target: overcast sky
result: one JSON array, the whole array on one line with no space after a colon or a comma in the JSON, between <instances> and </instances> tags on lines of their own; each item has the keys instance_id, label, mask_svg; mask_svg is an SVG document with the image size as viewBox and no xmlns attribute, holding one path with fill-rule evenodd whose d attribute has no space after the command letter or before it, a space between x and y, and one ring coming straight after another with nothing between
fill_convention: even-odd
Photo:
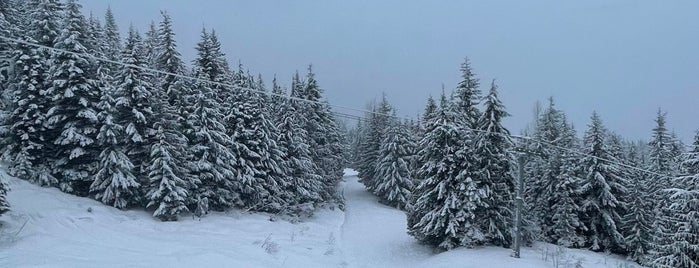
<instances>
[{"instance_id":1,"label":"overcast sky","mask_svg":"<svg viewBox=\"0 0 699 268\"><path fill-rule=\"evenodd\" d=\"M84 8L102 16L108 5L112 7L123 33L131 22L144 32L151 20L160 21L159 10L166 10L172 15L180 49L188 63L192 60L202 26L215 28L232 65L239 60L254 73L261 73L268 83L276 73L287 86L294 70L305 72L306 65L312 62L320 85L331 103L358 108L385 92L400 114L412 116L422 111L427 97L440 95L442 82L450 91L460 79L458 66L467 55L484 85L496 77L504 103L512 115L505 123L515 134L531 121L534 102L554 96L558 107L564 110L580 131L585 129L593 109L600 113L607 127L631 139L649 138L658 106L668 112L668 126L688 143L699 125L699 0L660 1L656 0L520 1L463 1L347 0L243 1L216 0L196 1L172 0L84 0Z\"/></svg>"}]
</instances>

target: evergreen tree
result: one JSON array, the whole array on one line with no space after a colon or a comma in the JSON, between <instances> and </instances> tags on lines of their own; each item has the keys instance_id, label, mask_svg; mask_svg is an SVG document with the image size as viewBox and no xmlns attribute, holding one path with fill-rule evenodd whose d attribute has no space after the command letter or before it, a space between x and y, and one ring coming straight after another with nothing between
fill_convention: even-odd
<instances>
[{"instance_id":1,"label":"evergreen tree","mask_svg":"<svg viewBox=\"0 0 699 268\"><path fill-rule=\"evenodd\" d=\"M150 150L151 160L148 170L150 185L147 197L152 204L162 204L164 198L170 192L157 192L163 195L153 196L154 191L159 190L162 182L167 186L166 190L176 192L177 187L183 187L190 192L187 196L186 204L193 205L196 197L192 193L200 182L189 173L191 163L187 160L188 148L188 141L184 134L188 125L186 123L188 102L186 102L187 96L192 96L188 86L179 76L169 75L157 75L156 93L154 110L157 119L154 126L157 131L154 146L159 146ZM171 18L165 11L161 11L162 20L159 24L157 42L154 52L154 68L169 73L179 75L185 75L185 68L176 44ZM173 210L163 213L170 216L176 215L182 210ZM169 201L165 201L167 207L177 208ZM166 166L170 168L155 171L159 166ZM154 154L162 158L156 162L153 158ZM184 180L184 184L178 180Z\"/></svg>"},{"instance_id":2,"label":"evergreen tree","mask_svg":"<svg viewBox=\"0 0 699 268\"><path fill-rule=\"evenodd\" d=\"M4 106L0 131L3 140L0 144L4 158L16 167L10 167L10 171L13 175L21 176L41 185L57 185L57 180L53 177L51 168L47 166L53 159L52 150L52 142L48 141L52 136L46 127L52 96L49 66L50 51L44 48L38 48L21 44L16 44L11 55L1 56L10 59L14 67L10 70L0 64L0 77L9 76L10 81L4 82L5 78L0 79L0 85L3 89L2 103L0 106ZM1 27L7 35L13 34L13 30L21 31L25 34L17 34L19 38L25 41L37 43L49 47L53 47L61 28L60 22L62 17L63 7L59 1L55 0L45 1L33 0L24 6L4 2L3 15L6 23L11 23L18 27ZM21 16L27 19L20 19L19 9L16 17L12 15L12 6L22 7ZM3 49L4 54L11 51ZM36 173L30 174L33 169Z\"/></svg>"},{"instance_id":3,"label":"evergreen tree","mask_svg":"<svg viewBox=\"0 0 699 268\"><path fill-rule=\"evenodd\" d=\"M429 96L422 119L425 122L430 120L435 114L437 110L437 105L433 97L431 96Z\"/></svg>"},{"instance_id":4,"label":"evergreen tree","mask_svg":"<svg viewBox=\"0 0 699 268\"><path fill-rule=\"evenodd\" d=\"M43 186L50 186L58 184L56 180L47 170L41 158L43 154L42 150L45 146L45 130L46 114L49 104L48 98L42 94L45 83L46 66L35 48L22 44L17 44L12 56L14 60L14 72L5 97L12 98L14 105L8 104L9 113L5 122L3 144L5 144L4 152L5 156L11 163L9 169L11 175L29 180ZM29 36L24 39L32 43L33 41ZM35 173L40 170L42 174Z\"/></svg>"},{"instance_id":5,"label":"evergreen tree","mask_svg":"<svg viewBox=\"0 0 699 268\"><path fill-rule=\"evenodd\" d=\"M30 23L28 27L29 33L27 34L39 44L48 47L52 47L63 39L58 39L61 32L65 25L59 18L63 18L64 6L57 0L33 0L27 5L32 9L29 11ZM47 53L49 52L43 49L42 53Z\"/></svg>"},{"instance_id":6,"label":"evergreen tree","mask_svg":"<svg viewBox=\"0 0 699 268\"><path fill-rule=\"evenodd\" d=\"M391 118L388 116L392 113L393 109L390 105L385 95L384 95L381 102L378 105L369 115L369 120L367 123L367 133L364 140L361 145L361 161L359 165L359 172L358 176L360 180L370 191L374 191L375 189L377 177L376 170L376 164L379 160L379 154L381 143L385 137L386 127L391 124Z\"/></svg>"},{"instance_id":7,"label":"evergreen tree","mask_svg":"<svg viewBox=\"0 0 699 268\"><path fill-rule=\"evenodd\" d=\"M181 58L181 54L177 49L177 45L170 15L166 11L161 11L162 20L157 31L159 35L157 39L158 43L155 49L155 68L164 72L181 75L185 75L185 68L184 63ZM165 93L169 105L176 107L178 110L185 105L183 97L186 93L184 88L185 84L179 77L171 75L159 75L158 79L160 90Z\"/></svg>"},{"instance_id":8,"label":"evergreen tree","mask_svg":"<svg viewBox=\"0 0 699 268\"><path fill-rule=\"evenodd\" d=\"M148 168L148 173L150 185L147 195L148 202L147 207L156 207L153 216L165 221L173 221L177 220L177 216L183 212L189 211L185 203L188 197L187 187L188 189L187 181L181 176L184 172L178 157L170 153L175 152L179 149L168 141L172 139L161 124L157 128L156 141L151 147L150 162Z\"/></svg>"},{"instance_id":9,"label":"evergreen tree","mask_svg":"<svg viewBox=\"0 0 699 268\"><path fill-rule=\"evenodd\" d=\"M670 204L668 218L668 224L665 232L658 234L662 236L657 246L653 255L652 267L690 267L694 268L699 267L699 211L696 209L699 208L699 133L695 138L692 151L687 154L685 159L682 164L686 174L676 178L674 183L678 188L670 189Z\"/></svg>"},{"instance_id":10,"label":"evergreen tree","mask_svg":"<svg viewBox=\"0 0 699 268\"><path fill-rule=\"evenodd\" d=\"M287 101L285 89L280 86L277 81L276 75L275 75L272 82L272 86L271 95L269 99L269 103L267 111L271 118L270 118L277 126L281 123L284 116L284 112L285 106L289 105L288 101Z\"/></svg>"},{"instance_id":11,"label":"evergreen tree","mask_svg":"<svg viewBox=\"0 0 699 268\"><path fill-rule=\"evenodd\" d=\"M625 211L626 203L624 199L627 193L626 185L628 184L621 174L614 162L619 161L612 155L605 142L607 133L597 113L593 113L589 127L585 134L584 142L586 155L582 160L582 166L586 173L580 191L583 200L581 208L585 216L584 223L587 227L588 245L591 249L596 251L607 250L620 253L625 250L624 237L620 232L621 218Z\"/></svg>"},{"instance_id":12,"label":"evergreen tree","mask_svg":"<svg viewBox=\"0 0 699 268\"><path fill-rule=\"evenodd\" d=\"M670 208L671 204L670 195L666 190L674 187L671 178L677 176L677 171L672 168L676 165L672 162L675 158L673 151L673 140L666 127L665 122L665 118L666 114L659 109L655 120L656 126L653 130L652 138L648 145L648 158L649 164L648 169L656 173L646 177L644 186L650 193L645 195L653 209L651 214L652 244L655 247L649 251L652 259L658 259L664 250L656 247L658 246L671 244L671 236L674 222L673 213Z\"/></svg>"},{"instance_id":13,"label":"evergreen tree","mask_svg":"<svg viewBox=\"0 0 699 268\"><path fill-rule=\"evenodd\" d=\"M98 18L94 16L91 11L89 17L87 20L87 31L86 36L88 40L86 46L89 54L100 57L104 57L103 50L102 52L103 47L100 43L104 40L104 30ZM93 65L98 65L102 63L93 63Z\"/></svg>"},{"instance_id":14,"label":"evergreen tree","mask_svg":"<svg viewBox=\"0 0 699 268\"><path fill-rule=\"evenodd\" d=\"M109 83L104 83L101 99L98 108L102 111L97 115L101 123L101 127L97 136L97 142L102 150L99 156L100 161L92 184L90 187L90 191L95 194L96 199L106 204L119 208L124 208L132 201L137 189L140 185L133 173L134 166L125 152L124 145L124 127L115 122L114 117L116 110L114 105L116 102L112 96L114 90L109 87ZM108 76L105 71L104 76ZM104 81L109 81L105 77Z\"/></svg>"},{"instance_id":15,"label":"evergreen tree","mask_svg":"<svg viewBox=\"0 0 699 268\"><path fill-rule=\"evenodd\" d=\"M662 174L666 174L670 175L673 171L673 149L674 147L673 140L668 131L665 125L665 120L666 114L659 110L657 114L656 122L656 126L653 130L652 140L648 143L649 147L650 165L651 170ZM656 187L663 188L667 188L668 184L667 182L658 182L661 184Z\"/></svg>"},{"instance_id":16,"label":"evergreen tree","mask_svg":"<svg viewBox=\"0 0 699 268\"><path fill-rule=\"evenodd\" d=\"M11 134L9 125L14 123L15 120L10 120L10 111L13 107L12 106L14 92L7 88L8 82L11 75L8 67L12 64L11 60L16 59L13 55L13 45L8 42L0 41L0 94L3 94L0 98L0 154L5 154L6 149L12 142L14 135ZM0 35L5 36L14 36L15 31L13 17L18 11L14 9L12 3L8 0L0 0ZM6 199L7 192L9 191L9 187L4 181L0 180L0 216L9 210L9 205ZM20 167L20 171L28 172L32 171L32 166L21 167L15 163L15 167ZM18 157L21 163L27 164L30 163L28 157ZM22 151L26 154L27 150L22 148Z\"/></svg>"},{"instance_id":17,"label":"evergreen tree","mask_svg":"<svg viewBox=\"0 0 699 268\"><path fill-rule=\"evenodd\" d=\"M223 107L226 132L231 142L229 148L236 157L230 161L236 175L234 185L234 191L239 194L240 205L249 209L277 212L286 206L287 196L282 191L287 187L287 183L283 168L283 155L275 140L278 135L276 127L268 117L266 110L263 106L261 94L255 91L252 77L244 72L241 63L235 77L231 74L215 34L213 32L208 38L208 42L201 44L208 52L199 63L203 66L209 66L203 72L210 76L215 76L214 80L226 81L232 78L237 87L232 90L221 88L219 96L224 99L227 105Z\"/></svg>"},{"instance_id":18,"label":"evergreen tree","mask_svg":"<svg viewBox=\"0 0 699 268\"><path fill-rule=\"evenodd\" d=\"M638 181L629 187L628 198L629 206L622 220L623 224L623 233L625 236L625 243L629 258L641 264L646 264L648 259L647 257L651 249L651 225L649 213L652 213L652 208L647 201L645 196L648 192L643 185ZM642 172L632 173L637 180L644 177Z\"/></svg>"},{"instance_id":19,"label":"evergreen tree","mask_svg":"<svg viewBox=\"0 0 699 268\"><path fill-rule=\"evenodd\" d=\"M146 169L149 162L150 146L154 141L155 131L152 127L157 120L154 114L153 107L154 88L150 83L150 74L137 67L146 67L146 62L139 52L142 46L140 36L132 26L122 52L122 62L126 64L119 67L116 79L116 113L115 118L116 122L124 127L125 133L124 144L127 156L135 166L134 173L141 185L148 185ZM142 192L139 197L143 196Z\"/></svg>"},{"instance_id":20,"label":"evergreen tree","mask_svg":"<svg viewBox=\"0 0 699 268\"><path fill-rule=\"evenodd\" d=\"M366 122L359 118L356 125L353 129L349 130L349 141L351 149L351 158L350 167L358 171L361 161L362 162L361 154L362 150L362 143L365 139L366 133Z\"/></svg>"},{"instance_id":21,"label":"evergreen tree","mask_svg":"<svg viewBox=\"0 0 699 268\"><path fill-rule=\"evenodd\" d=\"M334 198L336 185L342 177L342 171L344 164L341 155L344 150L337 123L333 117L329 106L323 102L322 95L322 89L318 86L317 81L310 65L309 65L305 83L305 87L301 92L297 92L305 102L296 104L302 105L306 120L305 128L308 133L309 141L311 148L311 156L313 160L319 167L320 174L323 178L325 186L325 199Z\"/></svg>"},{"instance_id":22,"label":"evergreen tree","mask_svg":"<svg viewBox=\"0 0 699 268\"><path fill-rule=\"evenodd\" d=\"M239 201L239 195L233 191L233 180L236 175L233 168L230 164L235 157L229 149L230 140L225 132L225 128L221 121L222 115L217 108L217 103L208 85L202 82L197 85L197 96L193 111L189 116L187 124L193 128L188 132L192 157L194 164L192 175L199 178L200 182L197 188L197 198L205 198L210 201L212 209L221 210L230 207Z\"/></svg>"},{"instance_id":23,"label":"evergreen tree","mask_svg":"<svg viewBox=\"0 0 699 268\"><path fill-rule=\"evenodd\" d=\"M486 195L476 187L475 182L472 177L464 177L462 164L471 159L464 159L464 155L458 151L463 146L459 127L455 123L456 113L452 111L443 105L433 120L428 123L428 131L420 142L418 156L423 164L418 171L421 181L413 192L408 213L408 232L422 242L448 250L460 246L474 246L482 243L485 239L485 232L478 227L478 209Z\"/></svg>"},{"instance_id":24,"label":"evergreen tree","mask_svg":"<svg viewBox=\"0 0 699 268\"><path fill-rule=\"evenodd\" d=\"M381 144L381 148L378 154L378 160L376 168L377 180L376 193L382 202L388 205L402 209L406 209L414 186L413 172L411 163L416 147L415 141L412 140L412 136L406 126L400 123L396 123L389 128Z\"/></svg>"},{"instance_id":25,"label":"evergreen tree","mask_svg":"<svg viewBox=\"0 0 699 268\"><path fill-rule=\"evenodd\" d=\"M515 183L513 172L516 166L513 155L508 151L515 145L509 137L510 133L502 124L502 120L509 115L505 110L504 106L498 97L497 87L493 80L489 93L485 99L485 109L479 121L479 126L475 144L474 152L478 157L478 178L481 182L481 187L492 193L486 199L485 218L487 222L482 229L487 231L486 236L490 243L502 246L507 246L513 241L510 232L512 225Z\"/></svg>"},{"instance_id":26,"label":"evergreen tree","mask_svg":"<svg viewBox=\"0 0 699 268\"><path fill-rule=\"evenodd\" d=\"M644 183L644 178L649 175L645 172L633 169L627 169L626 175L629 179L628 194L626 195L628 203L628 207L625 214L622 219L622 233L625 237L626 250L630 259L641 264L646 264L648 255L651 248L651 225L650 218L653 208L649 203L646 196L649 192ZM626 159L626 163L631 166L637 167L641 166L641 161L636 144L630 143L627 152Z\"/></svg>"},{"instance_id":27,"label":"evergreen tree","mask_svg":"<svg viewBox=\"0 0 699 268\"><path fill-rule=\"evenodd\" d=\"M578 150L574 129L566 120L565 114L556 108L551 97L548 108L542 112L537 120L534 139L542 142L532 142L527 149L534 158L527 162L525 182L525 200L529 214L525 216L535 221L541 231L542 237L545 241L573 247L583 246L584 239L583 235L584 227L578 214L581 202L578 192L580 185L580 174L578 174L578 155L569 152Z\"/></svg>"},{"instance_id":28,"label":"evergreen tree","mask_svg":"<svg viewBox=\"0 0 699 268\"><path fill-rule=\"evenodd\" d=\"M480 98L479 81L471 68L469 59L465 58L464 62L461 65L460 70L462 74L462 79L457 86L453 97L455 101L454 103L458 114L457 120L470 129L474 129L478 127L478 121L480 117L480 112L477 107Z\"/></svg>"},{"instance_id":29,"label":"evergreen tree","mask_svg":"<svg viewBox=\"0 0 699 268\"><path fill-rule=\"evenodd\" d=\"M18 11L10 1L11 0L0 0L0 35L7 37L15 37L19 27L18 22L14 21L14 17L18 15ZM12 58L11 56L14 44L4 40L0 40L0 93L5 93L7 80L9 79L10 66L12 65ZM0 99L0 111L4 111L7 110L6 105L10 104L7 99Z\"/></svg>"},{"instance_id":30,"label":"evergreen tree","mask_svg":"<svg viewBox=\"0 0 699 268\"><path fill-rule=\"evenodd\" d=\"M120 35L116 20L112 12L111 7L108 7L105 14L105 18L104 31L102 45L103 45L101 50L108 59L114 61L121 61L120 57L122 54L122 44ZM116 73L119 66L115 64L107 64L110 70L112 75Z\"/></svg>"},{"instance_id":31,"label":"evergreen tree","mask_svg":"<svg viewBox=\"0 0 699 268\"><path fill-rule=\"evenodd\" d=\"M149 30L146 32L142 47L142 57L145 62L147 67L155 68L155 63L157 56L157 51L159 42L160 43L158 39L160 34L159 34L158 30L154 21L150 21Z\"/></svg>"},{"instance_id":32,"label":"evergreen tree","mask_svg":"<svg viewBox=\"0 0 699 268\"><path fill-rule=\"evenodd\" d=\"M308 140L307 133L300 124L299 113L290 102L294 102L292 100L281 102L280 111L281 120L277 127L279 131L278 144L284 156L284 165L286 170L285 174L289 177L289 182L286 186L287 194L294 200L288 203L295 204L301 204L311 202L322 202L323 200L321 195L323 191L322 177L317 174L318 168L311 158L311 153L308 145L306 141Z\"/></svg>"},{"instance_id":33,"label":"evergreen tree","mask_svg":"<svg viewBox=\"0 0 699 268\"><path fill-rule=\"evenodd\" d=\"M237 114L235 129L228 130L232 135L233 147L237 157L236 166L239 175L236 185L240 193L243 204L247 207L253 207L257 210L274 211L279 211L284 205L282 189L288 186L280 165L283 161L283 156L275 141L277 129L265 115L259 94L248 91L242 94L249 95L247 99L237 100L236 107Z\"/></svg>"},{"instance_id":34,"label":"evergreen tree","mask_svg":"<svg viewBox=\"0 0 699 268\"><path fill-rule=\"evenodd\" d=\"M202 80L195 83L194 87L195 91L194 95L189 97L194 103L193 108L186 121L187 129L186 135L189 141L190 153L191 155L189 161L193 162L192 175L200 180L194 195L199 199L204 199L209 201L212 209L221 210L228 208L236 204L242 205L239 194L234 191L234 180L237 176L233 164L237 157L231 150L231 139L226 133L226 128L223 123L224 116L221 112L221 106L210 84L204 81L212 80L208 70L212 65L212 58L208 47L209 39L208 34L204 31L202 35L202 39L197 46L198 55L194 62L195 68L194 73L196 77Z\"/></svg>"},{"instance_id":35,"label":"evergreen tree","mask_svg":"<svg viewBox=\"0 0 699 268\"><path fill-rule=\"evenodd\" d=\"M51 96L53 105L48 112L49 142L53 141L54 153L57 158L54 164L53 171L58 180L63 191L82 196L89 194L89 188L92 183L92 173L97 163L98 151L96 147L95 140L98 129L97 113L94 106L100 100L99 92L96 88L93 74L87 73L92 67L88 59L79 53L87 53L84 44L85 20L80 12L81 6L76 1L72 0L67 2L65 17L63 21L62 30L56 41L56 48L68 52L55 52L51 58L53 64L49 72L52 85L48 90L47 94Z\"/></svg>"}]
</instances>

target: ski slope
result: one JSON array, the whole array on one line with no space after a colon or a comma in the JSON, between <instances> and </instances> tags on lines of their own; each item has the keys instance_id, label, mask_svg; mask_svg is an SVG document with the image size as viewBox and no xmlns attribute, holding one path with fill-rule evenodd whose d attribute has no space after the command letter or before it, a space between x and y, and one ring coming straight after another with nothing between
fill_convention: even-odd
<instances>
[{"instance_id":1,"label":"ski slope","mask_svg":"<svg viewBox=\"0 0 699 268\"><path fill-rule=\"evenodd\" d=\"M406 233L404 212L381 205L357 180L355 171L347 170L343 190L346 201L346 210L320 210L313 218L301 223L291 223L284 221L270 221L270 215L233 211L211 214L199 221L186 216L177 222L160 222L145 211L123 211L105 206L96 201L64 194L53 188L41 188L19 179L8 177L4 172L0 172L12 189L8 196L13 210L0 217L0 267L288 267L520 267L555 267L555 261L562 267L573 267L577 261L584 267L637 267L618 257L578 250L557 251L558 247L546 244L537 244L534 248L523 248L522 259L509 258L510 250L499 248L459 249L437 254L430 248L419 244Z\"/></svg>"}]
</instances>

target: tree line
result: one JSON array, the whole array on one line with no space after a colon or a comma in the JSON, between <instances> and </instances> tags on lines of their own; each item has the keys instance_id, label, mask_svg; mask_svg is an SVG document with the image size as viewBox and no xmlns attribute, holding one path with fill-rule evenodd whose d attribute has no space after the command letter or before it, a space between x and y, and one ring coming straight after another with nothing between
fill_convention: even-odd
<instances>
[{"instance_id":1,"label":"tree line","mask_svg":"<svg viewBox=\"0 0 699 268\"><path fill-rule=\"evenodd\" d=\"M134 26L122 39L113 13L108 8L103 20L94 16L84 17L79 1L37 0L0 0L0 35L17 39L22 42L0 41L2 112L0 119L0 149L10 174L42 186L59 188L66 193L93 198L116 208L144 207L153 212L153 216L165 221L177 220L178 216L188 212L201 216L211 210L220 211L231 208L297 215L309 213L318 206L341 203L335 186L342 177L344 138L310 66L305 76L293 75L290 91L280 85L275 77L269 91L260 75L255 77L239 63L235 70L229 64L215 30L203 28L196 49L196 59L189 66L183 62L176 40L171 17L163 10L159 24L152 23L143 36ZM10 209L6 199L7 185L0 182L0 213Z\"/></svg>"},{"instance_id":2,"label":"tree line","mask_svg":"<svg viewBox=\"0 0 699 268\"><path fill-rule=\"evenodd\" d=\"M537 106L535 120L521 135L527 138L514 138L501 122L508 114L498 95L498 88L494 80L484 96L468 58L461 66L462 79L451 93L443 92L438 102L430 97L420 120L399 120L385 95L348 135L351 148L351 165L359 171L360 181L385 204L404 210L407 215L408 233L423 243L447 250L459 247L472 247L490 245L509 247L513 244L517 157L524 156L524 215L522 233L526 243L543 241L567 247L622 254L641 264L653 267L699 267L699 133L688 150L667 128L664 113L659 110L649 142L626 140L603 125L600 115L593 113L582 138L578 137L575 128L551 98L546 107Z\"/></svg>"}]
</instances>

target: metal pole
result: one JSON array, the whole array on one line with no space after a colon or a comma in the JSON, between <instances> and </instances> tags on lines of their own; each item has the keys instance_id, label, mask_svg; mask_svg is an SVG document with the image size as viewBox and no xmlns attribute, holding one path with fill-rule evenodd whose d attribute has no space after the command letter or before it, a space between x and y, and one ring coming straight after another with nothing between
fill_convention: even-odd
<instances>
[{"instance_id":1,"label":"metal pole","mask_svg":"<svg viewBox=\"0 0 699 268\"><path fill-rule=\"evenodd\" d=\"M517 187L516 207L515 232L515 241L513 258L520 258L520 250L522 242L521 232L522 226L523 194L523 190L524 184L523 180L524 176L524 172L525 154L521 152L518 157L518 169L519 169L517 181L518 186Z\"/></svg>"}]
</instances>

